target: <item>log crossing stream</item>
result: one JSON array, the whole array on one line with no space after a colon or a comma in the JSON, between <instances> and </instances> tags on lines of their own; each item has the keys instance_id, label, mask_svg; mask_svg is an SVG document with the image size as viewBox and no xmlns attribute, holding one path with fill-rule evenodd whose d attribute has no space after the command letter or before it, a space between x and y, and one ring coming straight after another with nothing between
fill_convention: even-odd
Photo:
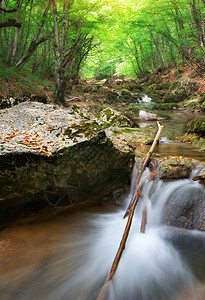
<instances>
[{"instance_id":1,"label":"log crossing stream","mask_svg":"<svg viewBox=\"0 0 205 300\"><path fill-rule=\"evenodd\" d=\"M123 218L127 206L131 199L134 192L139 160L136 160L129 194L124 197L122 207L118 207L108 204L93 206L83 204L76 208L70 208L64 213L34 222L13 225L0 232L0 300L95 300L108 274L120 242L127 220ZM205 296L205 233L197 230L186 230L167 226L164 222L164 216L169 199L178 195L178 191L185 198L192 194L205 202L205 189L197 182L192 181L192 177L205 169L204 165L198 165L187 179L164 181L157 179L150 179L150 173L148 169L142 174L144 200L140 202L136 209L128 240L117 270L106 297L107 300L204 300ZM195 147L172 142L162 137L160 144L157 148L157 152L163 155L180 155L189 156L201 161L205 161L204 153L200 153ZM145 202L148 208L148 222L145 233L140 233L141 219ZM141 151L146 153L148 149L145 147Z\"/></svg>"},{"instance_id":2,"label":"log crossing stream","mask_svg":"<svg viewBox=\"0 0 205 300\"><path fill-rule=\"evenodd\" d=\"M35 223L15 225L1 231L0 238L0 299L5 300L22 299L37 300L61 300L65 299L74 300L93 300L97 298L99 291L105 280L119 244L126 222L123 216L134 190L137 167L135 166L129 195L125 196L123 207L119 208L109 205L90 207L80 207L76 211L71 209L65 213L46 220L41 220ZM182 195L189 191L188 187L195 191L195 195L205 198L205 192L202 186L197 182L192 182L191 177L204 167L199 165L192 173L188 179L166 181L158 180L150 180L148 169L144 173L143 177L144 185L143 191L145 201L148 207L148 222L145 233L140 233L141 218L144 202L140 201L135 213L133 222L129 237L115 276L106 298L110 300L132 300L136 299L145 300L161 300L204 299L200 291L196 290L202 286L205 278L205 262L204 258L205 244L205 232L178 229L167 226L162 222L166 205L171 196L179 190L183 190Z\"/></svg>"}]
</instances>

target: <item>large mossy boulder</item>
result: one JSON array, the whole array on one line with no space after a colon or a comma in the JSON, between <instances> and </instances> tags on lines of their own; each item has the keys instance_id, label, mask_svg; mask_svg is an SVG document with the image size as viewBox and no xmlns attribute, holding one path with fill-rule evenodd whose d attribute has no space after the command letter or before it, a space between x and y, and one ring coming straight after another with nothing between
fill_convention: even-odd
<instances>
[{"instance_id":1,"label":"large mossy boulder","mask_svg":"<svg viewBox=\"0 0 205 300\"><path fill-rule=\"evenodd\" d=\"M48 209L59 208L87 200L93 200L98 201L100 197L116 188L128 184L131 171L134 154L130 147L120 149L114 146L97 120L90 120L68 109L60 108L56 106L37 103L22 103L8 110L2 111L1 124L0 148L1 152L0 157L1 170L0 175L0 226L24 218L37 215Z\"/></svg>"},{"instance_id":2,"label":"large mossy boulder","mask_svg":"<svg viewBox=\"0 0 205 300\"><path fill-rule=\"evenodd\" d=\"M190 158L183 157L179 156L175 156L173 157L167 157L160 161L158 169L158 174L160 179L180 179L189 177L190 174L195 164L195 161L194 161Z\"/></svg>"},{"instance_id":3,"label":"large mossy boulder","mask_svg":"<svg viewBox=\"0 0 205 300\"><path fill-rule=\"evenodd\" d=\"M188 133L195 133L202 136L205 136L205 118L201 118L201 119L192 120L189 124L188 122Z\"/></svg>"}]
</instances>

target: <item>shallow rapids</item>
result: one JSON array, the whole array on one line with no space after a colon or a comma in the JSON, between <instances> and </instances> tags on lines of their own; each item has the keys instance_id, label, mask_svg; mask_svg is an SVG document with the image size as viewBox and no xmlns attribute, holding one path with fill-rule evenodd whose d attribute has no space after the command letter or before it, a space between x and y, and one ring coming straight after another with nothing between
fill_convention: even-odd
<instances>
[{"instance_id":1,"label":"shallow rapids","mask_svg":"<svg viewBox=\"0 0 205 300\"><path fill-rule=\"evenodd\" d=\"M89 208L83 208L77 212L72 211L37 223L11 226L0 233L0 299L5 300L21 299L30 300L95 300L108 274L120 242L127 219L123 219L124 212L133 194L135 183L133 178L130 192L124 201L124 207L119 209L108 206ZM189 179L166 182L155 180L150 180L148 170L146 170L143 177L144 185L143 191L144 201L140 200L136 210L129 237L115 276L106 299L111 300L165 300L184 299L179 296L188 291L189 299L201 299L195 294L194 289L198 283L198 279L192 273L188 261L184 259L183 255L172 243L170 237L176 233L170 233L170 228L162 224L164 208L170 196L179 189L191 185L194 189L203 191L198 182L193 182ZM148 209L148 223L145 234L139 232L143 207L146 202ZM133 177L136 178L137 168L135 167ZM198 169L196 169L191 176L195 175ZM204 248L198 250L203 252Z\"/></svg>"}]
</instances>

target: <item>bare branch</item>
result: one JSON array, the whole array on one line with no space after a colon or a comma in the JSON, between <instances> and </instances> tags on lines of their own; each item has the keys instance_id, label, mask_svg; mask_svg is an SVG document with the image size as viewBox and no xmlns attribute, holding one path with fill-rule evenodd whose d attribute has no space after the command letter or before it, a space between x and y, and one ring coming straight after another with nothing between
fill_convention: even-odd
<instances>
[{"instance_id":1,"label":"bare branch","mask_svg":"<svg viewBox=\"0 0 205 300\"><path fill-rule=\"evenodd\" d=\"M0 24L0 28L9 27L16 27L21 28L21 26L22 24L16 20L14 19L10 19L4 22L1 22Z\"/></svg>"}]
</instances>

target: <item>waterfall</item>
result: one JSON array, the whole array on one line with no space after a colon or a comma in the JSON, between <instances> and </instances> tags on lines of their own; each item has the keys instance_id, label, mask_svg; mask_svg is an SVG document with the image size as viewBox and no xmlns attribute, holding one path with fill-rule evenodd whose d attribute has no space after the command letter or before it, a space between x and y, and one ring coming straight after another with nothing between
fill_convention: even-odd
<instances>
[{"instance_id":1,"label":"waterfall","mask_svg":"<svg viewBox=\"0 0 205 300\"><path fill-rule=\"evenodd\" d=\"M175 297L180 291L189 290L189 296L193 287L197 281L182 256L166 237L169 233L169 227L162 223L163 210L169 198L173 192L190 183L191 179L176 180L167 182L160 180L150 180L149 170L147 168L143 176L144 187L142 191L145 199L138 204L127 243L114 278L106 298L108 300L162 300L175 299ZM61 295L59 299L64 299L67 294L69 299L96 299L100 288L106 278L117 250L127 221L123 218L124 210L120 209L114 213L98 215L90 221L95 229L95 237L92 243L87 250L87 256L80 267L71 279L59 286L58 296ZM144 204L148 206L148 222L145 234L140 233L140 229L141 217ZM133 171L132 181L130 191L130 195L126 198L125 207L126 208L134 192L137 170L137 163Z\"/></svg>"},{"instance_id":2,"label":"waterfall","mask_svg":"<svg viewBox=\"0 0 205 300\"><path fill-rule=\"evenodd\" d=\"M127 220L122 218L134 191L139 162L137 161L133 171L130 193L124 201L124 207L102 212L103 211L80 212L72 219L70 215L60 216L53 220L51 229L46 224L41 227L41 237L44 227L47 235L57 241L51 245L44 245L44 255L39 264L35 263L32 270L28 263L12 272L5 272L0 278L1 283L0 290L0 298L4 300L22 299L37 300L95 300L108 274L120 242ZM181 242L180 237L180 229L172 229L163 223L163 216L165 207L171 196L184 188L185 192L191 186L195 189L205 193L197 182L192 182L191 178L180 180L163 181L156 178L151 178L149 170L145 169L142 180L144 184L142 192L144 197L137 205L126 247L121 258L118 268L112 281L105 300L161 300L202 299L195 295L194 288L198 283L198 279L194 276L186 259L181 251L174 245ZM140 233L142 210L146 203L148 211L148 222L145 233ZM203 165L192 171L191 177L202 171ZM198 237L198 231L191 231L191 235ZM42 247L43 239L41 238L38 247ZM180 298L182 294L185 293L185 298ZM66 226L69 222L68 230L66 232ZM40 226L34 224L32 228Z\"/></svg>"}]
</instances>

